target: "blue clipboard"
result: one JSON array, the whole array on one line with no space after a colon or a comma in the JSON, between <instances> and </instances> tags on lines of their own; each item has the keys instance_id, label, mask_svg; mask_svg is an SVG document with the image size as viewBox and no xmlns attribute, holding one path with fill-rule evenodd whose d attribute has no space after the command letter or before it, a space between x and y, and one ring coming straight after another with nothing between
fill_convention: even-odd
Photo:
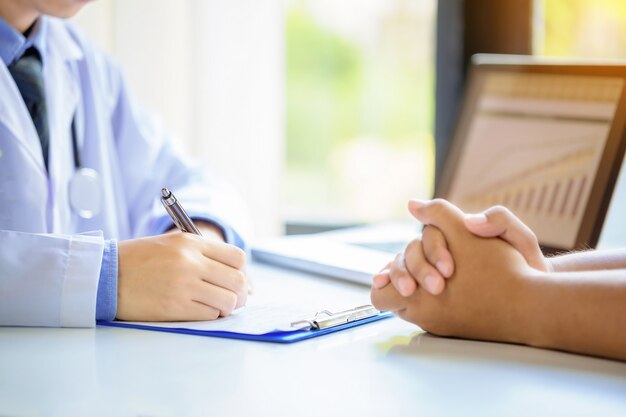
<instances>
[{"instance_id":1,"label":"blue clipboard","mask_svg":"<svg viewBox=\"0 0 626 417\"><path fill-rule=\"evenodd\" d=\"M317 337L388 318L393 316L393 312L381 312L370 306L363 306L343 312L333 313L326 311L318 313L312 319L291 323L298 327L293 330L278 330L262 334L253 334L211 330L202 330L183 328L162 327L115 321L98 321L97 325L175 333L224 338L277 343L292 343Z\"/></svg>"}]
</instances>

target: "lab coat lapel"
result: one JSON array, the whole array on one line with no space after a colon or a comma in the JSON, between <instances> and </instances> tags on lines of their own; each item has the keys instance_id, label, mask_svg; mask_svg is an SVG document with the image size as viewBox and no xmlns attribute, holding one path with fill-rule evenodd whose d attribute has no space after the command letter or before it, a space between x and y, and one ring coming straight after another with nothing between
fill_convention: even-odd
<instances>
[{"instance_id":1,"label":"lab coat lapel","mask_svg":"<svg viewBox=\"0 0 626 417\"><path fill-rule=\"evenodd\" d=\"M79 100L78 87L75 80L71 75L72 64L83 57L83 52L63 27L59 19L44 16L48 21L48 38L46 44L47 51L44 66L46 72L45 79L46 85L51 138L51 155L60 153L53 150L64 140L64 132L68 132ZM0 90L4 96L0 103L0 122L22 147L42 179L46 179L46 173L41 146L37 132L15 82L5 64L0 61Z\"/></svg>"},{"instance_id":2,"label":"lab coat lapel","mask_svg":"<svg viewBox=\"0 0 626 417\"><path fill-rule=\"evenodd\" d=\"M46 71L46 84L49 114L50 138L49 172L52 190L53 203L58 209L52 219L53 230L69 230L73 221L73 212L67 204L69 200L68 193L69 181L75 170L72 145L72 122L79 108L80 97L79 78L77 74L77 61L83 57L82 52L64 28L54 19L49 19L48 24L48 37L45 67Z\"/></svg>"},{"instance_id":3,"label":"lab coat lapel","mask_svg":"<svg viewBox=\"0 0 626 417\"><path fill-rule=\"evenodd\" d=\"M59 169L71 165L73 170L72 156L71 129L72 121L77 110L80 97L80 92L77 78L75 72L77 56L71 53L75 43L65 35L55 30L54 25L49 25L49 39L45 65L46 71L46 86L50 133L50 144L51 148L49 164L52 178L58 178Z\"/></svg>"},{"instance_id":4,"label":"lab coat lapel","mask_svg":"<svg viewBox=\"0 0 626 417\"><path fill-rule=\"evenodd\" d=\"M40 176L45 179L46 174L41 146L38 135L31 118L15 82L6 65L0 61L0 90L4 96L0 102L0 124L4 125L6 129L22 147Z\"/></svg>"},{"instance_id":5,"label":"lab coat lapel","mask_svg":"<svg viewBox=\"0 0 626 417\"><path fill-rule=\"evenodd\" d=\"M55 136L51 138L51 146L56 145L62 149L67 145L67 139L71 139L71 124L77 109L80 96L79 79L76 74L76 67L77 61L83 58L83 53L74 39L70 37L67 30L58 19L48 17L48 32L46 72L47 92L51 133Z\"/></svg>"}]
</instances>

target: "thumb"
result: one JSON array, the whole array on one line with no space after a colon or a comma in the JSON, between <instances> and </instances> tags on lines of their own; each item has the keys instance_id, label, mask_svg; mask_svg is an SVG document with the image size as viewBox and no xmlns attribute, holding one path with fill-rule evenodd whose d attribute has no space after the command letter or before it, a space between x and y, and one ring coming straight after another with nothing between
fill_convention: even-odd
<instances>
[{"instance_id":1,"label":"thumb","mask_svg":"<svg viewBox=\"0 0 626 417\"><path fill-rule=\"evenodd\" d=\"M494 237L498 237L506 241L522 254L530 266L545 271L549 269L548 264L540 249L537 238L533 231L509 210L502 206L494 206L481 213L466 215L464 221L466 228L475 235L488 238Z\"/></svg>"},{"instance_id":2,"label":"thumb","mask_svg":"<svg viewBox=\"0 0 626 417\"><path fill-rule=\"evenodd\" d=\"M408 204L408 208L411 214L419 221L425 225L432 225L438 228L446 238L453 240L467 232L464 223L464 213L457 207L445 200L441 199L436 199L427 201L416 199L411 199Z\"/></svg>"},{"instance_id":3,"label":"thumb","mask_svg":"<svg viewBox=\"0 0 626 417\"><path fill-rule=\"evenodd\" d=\"M472 214L466 214L464 220L467 229L477 236L488 238L502 236L507 230L507 225L503 222L496 222L492 215L490 219L485 212Z\"/></svg>"}]
</instances>

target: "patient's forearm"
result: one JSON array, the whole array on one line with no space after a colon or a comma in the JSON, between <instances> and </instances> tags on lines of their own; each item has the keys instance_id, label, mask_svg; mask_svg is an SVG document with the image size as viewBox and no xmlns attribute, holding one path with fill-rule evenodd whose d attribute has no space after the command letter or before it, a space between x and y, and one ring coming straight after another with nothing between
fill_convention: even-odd
<instances>
[{"instance_id":1,"label":"patient's forearm","mask_svg":"<svg viewBox=\"0 0 626 417\"><path fill-rule=\"evenodd\" d=\"M524 320L526 342L533 346L563 350L573 352L626 360L626 269L620 270L539 274L531 278L528 290L524 297L525 305L523 310L528 313Z\"/></svg>"},{"instance_id":2,"label":"patient's forearm","mask_svg":"<svg viewBox=\"0 0 626 417\"><path fill-rule=\"evenodd\" d=\"M548 259L556 272L579 271L590 271L616 269L626 269L626 247L621 249L603 250L597 250L581 252L575 252L550 258Z\"/></svg>"}]
</instances>

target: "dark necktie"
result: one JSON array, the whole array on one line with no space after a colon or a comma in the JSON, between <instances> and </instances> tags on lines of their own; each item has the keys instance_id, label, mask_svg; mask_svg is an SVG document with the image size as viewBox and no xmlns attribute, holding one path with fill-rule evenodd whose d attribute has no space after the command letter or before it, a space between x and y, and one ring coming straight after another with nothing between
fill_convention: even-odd
<instances>
[{"instance_id":1,"label":"dark necktie","mask_svg":"<svg viewBox=\"0 0 626 417\"><path fill-rule=\"evenodd\" d=\"M49 134L45 93L45 89L43 77L43 69L41 57L36 48L30 47L18 60L11 64L8 68L15 81L31 117L39 137L42 149L44 161L47 169L48 167Z\"/></svg>"}]
</instances>

